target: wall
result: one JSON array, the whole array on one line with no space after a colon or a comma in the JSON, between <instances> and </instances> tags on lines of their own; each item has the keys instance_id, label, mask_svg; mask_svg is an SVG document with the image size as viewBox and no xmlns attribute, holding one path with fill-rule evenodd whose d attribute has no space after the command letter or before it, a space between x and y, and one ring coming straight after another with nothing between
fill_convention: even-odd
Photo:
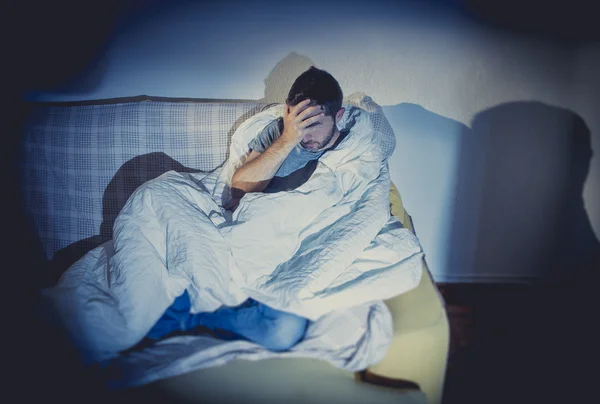
<instances>
[{"instance_id":1,"label":"wall","mask_svg":"<svg viewBox=\"0 0 600 404\"><path fill-rule=\"evenodd\" d=\"M199 4L192 2L152 2L153 7L123 16L80 75L53 87L31 88L23 95L32 101L96 99L146 94L154 96L282 100L295 77L313 63L336 76L346 94L361 90L381 104L397 135L397 149L390 162L392 176L413 219L434 276L438 281L515 281L550 276L552 262L571 259L567 252L557 255L567 240L583 237L589 249L595 249L600 231L600 138L599 95L600 48L597 43L572 44L491 27L471 16L459 2L424 2L418 7L399 2L339 3L309 0L301 2L252 2L230 1ZM577 219L576 230L563 222L567 205ZM575 155L583 162L579 170L573 169Z\"/></svg>"}]
</instances>

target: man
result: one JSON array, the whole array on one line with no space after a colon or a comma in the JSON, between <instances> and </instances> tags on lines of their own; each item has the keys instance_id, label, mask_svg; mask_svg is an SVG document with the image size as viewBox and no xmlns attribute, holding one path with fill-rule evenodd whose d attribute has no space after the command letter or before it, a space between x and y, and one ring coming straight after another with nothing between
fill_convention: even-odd
<instances>
[{"instance_id":1,"label":"man","mask_svg":"<svg viewBox=\"0 0 600 404\"><path fill-rule=\"evenodd\" d=\"M235 173L232 180L232 190L233 202L227 207L233 211L244 194L250 192L276 192L297 188L308 179L316 167L317 159L327 150L332 148L346 136L340 133L336 124L342 117L344 110L341 106L343 95L337 81L327 72L312 67L297 78L289 93L284 110L284 116L268 125L255 140L249 144L250 151L246 161Z\"/></svg>"},{"instance_id":2,"label":"man","mask_svg":"<svg viewBox=\"0 0 600 404\"><path fill-rule=\"evenodd\" d=\"M271 122L249 145L249 152L243 165L237 169L232 178L232 201L225 209L235 210L244 194L254 192L277 192L294 189L306 182L315 169L318 158L339 144L348 133L338 131L337 124L345 112L342 106L343 93L337 81L327 72L313 66L299 76L292 85L284 107L283 117ZM180 332L203 326L215 330L227 330L237 338L247 339L274 351L288 350L303 338L309 320L292 314L276 310L251 299L237 307L223 307L212 313L191 314L189 297L187 291L179 297L147 335L151 339L159 339L173 332Z\"/></svg>"}]
</instances>

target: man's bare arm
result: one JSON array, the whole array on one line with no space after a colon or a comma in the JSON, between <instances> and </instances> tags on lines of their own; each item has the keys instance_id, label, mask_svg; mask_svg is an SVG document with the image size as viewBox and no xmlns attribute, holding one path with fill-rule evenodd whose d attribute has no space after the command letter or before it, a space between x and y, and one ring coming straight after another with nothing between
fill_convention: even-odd
<instances>
[{"instance_id":1,"label":"man's bare arm","mask_svg":"<svg viewBox=\"0 0 600 404\"><path fill-rule=\"evenodd\" d=\"M262 154L255 151L251 152L246 162L234 173L232 181L232 188L236 188L244 193L253 192L262 192L266 187L291 151L295 147L297 143L287 137L279 136Z\"/></svg>"}]
</instances>

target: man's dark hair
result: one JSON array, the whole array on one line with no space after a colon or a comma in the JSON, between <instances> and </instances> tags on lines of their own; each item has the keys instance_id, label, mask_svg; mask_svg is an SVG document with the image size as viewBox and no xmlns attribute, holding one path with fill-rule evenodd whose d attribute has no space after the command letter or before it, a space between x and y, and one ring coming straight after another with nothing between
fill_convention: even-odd
<instances>
[{"instance_id":1,"label":"man's dark hair","mask_svg":"<svg viewBox=\"0 0 600 404\"><path fill-rule=\"evenodd\" d=\"M332 75L324 70L312 66L296 78L289 92L286 102L289 106L294 106L308 98L312 100L310 105L319 105L323 106L325 115L334 116L341 109L343 97L343 94L338 82Z\"/></svg>"}]
</instances>

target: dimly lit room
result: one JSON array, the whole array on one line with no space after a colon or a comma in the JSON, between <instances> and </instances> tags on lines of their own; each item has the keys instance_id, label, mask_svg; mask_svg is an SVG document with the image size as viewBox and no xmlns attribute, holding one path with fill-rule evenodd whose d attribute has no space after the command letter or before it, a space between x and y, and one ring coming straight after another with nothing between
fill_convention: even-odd
<instances>
[{"instance_id":1,"label":"dimly lit room","mask_svg":"<svg viewBox=\"0 0 600 404\"><path fill-rule=\"evenodd\" d=\"M595 291L600 281L600 24L591 2L438 0L300 1L185 0L23 1L4 4L6 127L6 196L5 326L8 384L14 402L109 403L333 403L453 404L458 403L576 403L593 401L598 350Z\"/></svg>"}]
</instances>

